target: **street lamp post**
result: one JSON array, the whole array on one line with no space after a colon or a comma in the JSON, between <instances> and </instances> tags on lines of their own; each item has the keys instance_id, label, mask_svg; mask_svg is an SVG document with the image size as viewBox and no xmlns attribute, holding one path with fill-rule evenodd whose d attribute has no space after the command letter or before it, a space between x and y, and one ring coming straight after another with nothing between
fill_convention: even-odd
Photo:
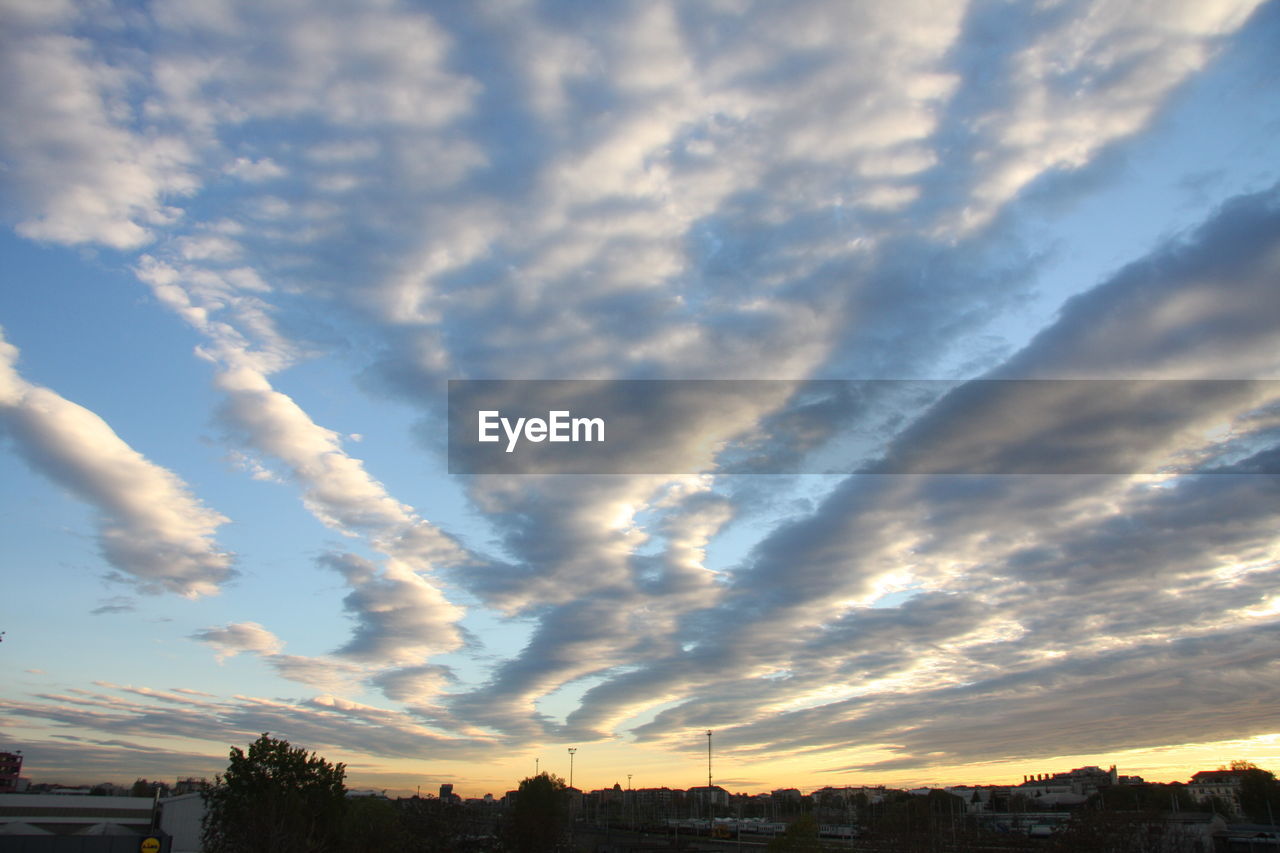
<instances>
[{"instance_id":1,"label":"street lamp post","mask_svg":"<svg viewBox=\"0 0 1280 853\"><path fill-rule=\"evenodd\" d=\"M573 779L573 768L574 756L578 748L574 747L569 747L568 751L570 759L570 776L569 787L574 788Z\"/></svg>"},{"instance_id":2,"label":"street lamp post","mask_svg":"<svg viewBox=\"0 0 1280 853\"><path fill-rule=\"evenodd\" d=\"M708 834L710 837L714 816L712 781L712 730L706 730L707 744L708 776L707 794L708 814Z\"/></svg>"}]
</instances>

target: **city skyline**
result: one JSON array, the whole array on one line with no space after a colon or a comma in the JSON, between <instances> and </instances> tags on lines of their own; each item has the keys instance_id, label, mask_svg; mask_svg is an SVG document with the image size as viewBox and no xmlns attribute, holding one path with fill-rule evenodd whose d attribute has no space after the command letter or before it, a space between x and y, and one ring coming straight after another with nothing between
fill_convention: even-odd
<instances>
[{"instance_id":1,"label":"city skyline","mask_svg":"<svg viewBox=\"0 0 1280 853\"><path fill-rule=\"evenodd\" d=\"M346 764L359 787L408 790L430 778L482 795L544 769L597 789L627 778L697 785L714 731L714 778L809 789L851 779L909 787L1106 763L1160 781L1237 760L1280 766L1280 164L1277 0L990 2L642 2L334 0L318 12L298 0L0 0L0 656L0 750L23 750L32 773L135 767L138 776L209 776L262 731ZM505 416L582 417L605 467L578 472L586 445L535 457L495 440L504 473L462 473L449 417L459 380L594 380L613 384L523 383L479 425L497 439ZM521 450L551 448L525 420Z\"/></svg>"},{"instance_id":2,"label":"city skyline","mask_svg":"<svg viewBox=\"0 0 1280 853\"><path fill-rule=\"evenodd\" d=\"M1126 768L1094 764L1068 768L1023 772L1018 780L991 782L962 781L948 784L888 785L871 780L800 787L754 783L755 790L733 789L738 780L715 780L712 785L732 796L758 797L772 793L795 791L806 797L825 791L842 790L896 790L998 788L1015 789L1019 787L1072 779L1079 775L1112 773L1119 781L1114 784L1185 785L1192 781L1190 773L1186 779L1156 780L1125 772ZM125 789L145 780L150 785L168 788L215 783L214 777L188 776L173 780L132 775L126 772L123 777L95 781L35 779L22 775L25 784L43 787L55 785L64 790L101 787L109 784ZM536 765L529 777L543 773L559 779L569 788L587 794L613 790L640 791L668 790L683 793L707 790L707 784L679 786L659 782L643 785L632 784L632 774L626 774L626 781L596 786L570 786L566 777ZM388 796L424 796L422 783L395 790L363 787L346 778L346 790L358 793L380 790ZM503 794L516 789L519 780L515 780L506 791L491 791L459 794L464 799L501 798ZM427 785L427 796L436 796L430 789L438 786L440 791L455 795L454 782L438 780ZM1224 761L1213 767L1204 767L1204 771L1229 771L1231 762ZM338 759L329 763L343 763Z\"/></svg>"}]
</instances>

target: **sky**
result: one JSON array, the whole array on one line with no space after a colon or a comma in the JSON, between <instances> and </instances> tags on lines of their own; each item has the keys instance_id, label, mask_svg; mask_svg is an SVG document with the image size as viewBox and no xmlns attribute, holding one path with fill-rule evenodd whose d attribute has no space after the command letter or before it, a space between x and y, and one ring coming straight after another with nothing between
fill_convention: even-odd
<instances>
[{"instance_id":1,"label":"sky","mask_svg":"<svg viewBox=\"0 0 1280 853\"><path fill-rule=\"evenodd\" d=\"M451 781L463 795L500 794L540 767L584 787L705 784L708 729L715 781L734 791L867 784L1016 783L1026 774L1097 764L1167 782L1241 758L1280 770L1280 194L1280 3L1248 0L786 2L282 0L0 0L0 749L22 749L32 780L74 782L210 776L264 730L347 765L349 785L406 792ZM610 446L632 460L655 448L677 462L573 474L537 466L487 475L450 468L449 380L599 380L642 418ZM749 394L703 395L692 380L753 380ZM664 390L636 406L634 379Z\"/></svg>"}]
</instances>

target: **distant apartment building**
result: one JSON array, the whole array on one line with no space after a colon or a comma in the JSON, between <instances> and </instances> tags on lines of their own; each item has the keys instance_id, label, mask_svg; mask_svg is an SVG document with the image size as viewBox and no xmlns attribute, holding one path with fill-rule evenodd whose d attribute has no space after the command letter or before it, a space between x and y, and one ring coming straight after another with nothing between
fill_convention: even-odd
<instances>
[{"instance_id":1,"label":"distant apartment building","mask_svg":"<svg viewBox=\"0 0 1280 853\"><path fill-rule=\"evenodd\" d=\"M698 786L689 788L686 792L687 799L704 805L708 803L712 805L728 807L730 801L728 790L713 784L712 786Z\"/></svg>"},{"instance_id":2,"label":"distant apartment building","mask_svg":"<svg viewBox=\"0 0 1280 853\"><path fill-rule=\"evenodd\" d=\"M963 800L969 813L980 813L990 810L994 799L1001 793L1007 798L1009 789L1005 787L989 786L951 786L943 788L946 792Z\"/></svg>"},{"instance_id":3,"label":"distant apartment building","mask_svg":"<svg viewBox=\"0 0 1280 853\"><path fill-rule=\"evenodd\" d=\"M1230 770L1215 770L1211 771L1200 771L1193 775L1188 783L1187 788L1192 797L1202 803L1208 803L1215 798L1226 805L1233 816L1241 814L1240 797L1242 778L1239 772Z\"/></svg>"},{"instance_id":4,"label":"distant apartment building","mask_svg":"<svg viewBox=\"0 0 1280 853\"><path fill-rule=\"evenodd\" d=\"M635 789L633 794L638 805L644 807L654 807L665 809L673 804L675 797L675 793L672 789L665 787L659 788L643 788Z\"/></svg>"},{"instance_id":5,"label":"distant apartment building","mask_svg":"<svg viewBox=\"0 0 1280 853\"><path fill-rule=\"evenodd\" d=\"M189 777L177 780L171 791L171 796L180 796L185 794L203 791L210 787L208 780L204 778Z\"/></svg>"},{"instance_id":6,"label":"distant apartment building","mask_svg":"<svg viewBox=\"0 0 1280 853\"><path fill-rule=\"evenodd\" d=\"M1054 774L1036 774L1025 776L1022 784L1018 787L1020 793L1034 796L1036 791L1072 794L1087 797L1106 787L1122 784L1140 784L1143 780L1139 777L1119 776L1116 766L1112 765L1107 771L1095 766L1088 766Z\"/></svg>"},{"instance_id":7,"label":"distant apartment building","mask_svg":"<svg viewBox=\"0 0 1280 853\"><path fill-rule=\"evenodd\" d=\"M841 803L851 802L857 799L860 795L865 796L868 802L875 803L882 802L886 796L886 790L884 786L828 786L814 790L810 795L816 804L837 801Z\"/></svg>"},{"instance_id":8,"label":"distant apartment building","mask_svg":"<svg viewBox=\"0 0 1280 853\"><path fill-rule=\"evenodd\" d=\"M615 802L621 802L626 798L625 793L618 782L613 787L593 790L585 796L591 797L593 802L604 804Z\"/></svg>"},{"instance_id":9,"label":"distant apartment building","mask_svg":"<svg viewBox=\"0 0 1280 853\"><path fill-rule=\"evenodd\" d=\"M0 752L0 793L12 793L17 790L21 774L23 759L22 752Z\"/></svg>"},{"instance_id":10,"label":"distant apartment building","mask_svg":"<svg viewBox=\"0 0 1280 853\"><path fill-rule=\"evenodd\" d=\"M630 814L641 820L654 820L676 816L676 804L683 799L679 792L666 787L659 788L643 788L631 789L624 792L624 802Z\"/></svg>"},{"instance_id":11,"label":"distant apartment building","mask_svg":"<svg viewBox=\"0 0 1280 853\"><path fill-rule=\"evenodd\" d=\"M1088 766L1065 772L1024 776L1024 782L1015 788L1015 792L1050 807L1079 805L1101 789L1121 784L1138 784L1142 782L1140 777L1120 776L1113 764L1107 771L1095 766Z\"/></svg>"}]
</instances>

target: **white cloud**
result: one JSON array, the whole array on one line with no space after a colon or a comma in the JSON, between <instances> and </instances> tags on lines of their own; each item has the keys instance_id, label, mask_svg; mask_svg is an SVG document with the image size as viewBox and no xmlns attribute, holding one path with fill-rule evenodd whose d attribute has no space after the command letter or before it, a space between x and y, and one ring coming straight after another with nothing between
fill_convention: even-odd
<instances>
[{"instance_id":1,"label":"white cloud","mask_svg":"<svg viewBox=\"0 0 1280 853\"><path fill-rule=\"evenodd\" d=\"M238 157L225 168L226 173L251 183L261 182L281 177L286 174L286 170L268 156L256 160L246 157Z\"/></svg>"},{"instance_id":2,"label":"white cloud","mask_svg":"<svg viewBox=\"0 0 1280 853\"><path fill-rule=\"evenodd\" d=\"M210 5L216 10L193 16L183 3L163 2L155 4L155 18L173 39L155 66L165 97L153 106L161 114L181 118L204 130L216 122L315 115L342 126L365 128L392 125L419 128L437 127L464 115L480 89L474 82L447 69L452 40L427 14L386 5L336 4L324 15L306 14L294 3L223 2ZM207 62L181 48L188 41L216 45L235 61Z\"/></svg>"},{"instance_id":3,"label":"white cloud","mask_svg":"<svg viewBox=\"0 0 1280 853\"><path fill-rule=\"evenodd\" d=\"M979 176L973 188L973 204L963 212L964 228L985 224L1002 206L1042 173L1085 166L1104 146L1143 129L1177 86L1208 64L1223 36L1236 30L1259 4L1256 0L1223 0L1219 2L1146 2L1119 4L1080 0L1067 15L1062 8L1044 8L1046 25L1039 36L1010 59L1007 82L1010 100L975 120L981 142L975 157Z\"/></svg>"},{"instance_id":4,"label":"white cloud","mask_svg":"<svg viewBox=\"0 0 1280 853\"><path fill-rule=\"evenodd\" d=\"M454 650L462 643L456 625L464 611L448 601L440 589L415 572L409 565L392 557L380 570L371 563L349 554L326 555L324 562L341 572L352 590L344 601L347 610L355 616L357 623L353 636L336 654L354 659L381 664L404 664L420 662L432 655Z\"/></svg>"},{"instance_id":5,"label":"white cloud","mask_svg":"<svg viewBox=\"0 0 1280 853\"><path fill-rule=\"evenodd\" d=\"M179 476L151 462L123 441L101 417L46 388L25 381L16 370L18 350L0 336L0 422L30 465L95 508L102 515L97 538L104 557L145 592L170 591L191 597L212 594L234 574L231 555L217 547L215 532L229 519L199 503Z\"/></svg>"},{"instance_id":6,"label":"white cloud","mask_svg":"<svg viewBox=\"0 0 1280 853\"><path fill-rule=\"evenodd\" d=\"M157 133L137 133L131 126L124 96L131 81L131 71L109 65L94 56L91 42L41 28L52 21L26 18L26 26L0 26L0 107L8 118L0 129L0 155L7 164L4 192L9 215L17 218L17 232L32 239L68 244L99 243L118 249L133 249L152 240L154 227L171 223L182 213L170 205L170 199L193 192L197 184L190 171L194 155L182 139Z\"/></svg>"},{"instance_id":7,"label":"white cloud","mask_svg":"<svg viewBox=\"0 0 1280 853\"><path fill-rule=\"evenodd\" d=\"M251 622L229 624L223 627L204 629L194 634L193 638L214 646L217 650L217 660L222 661L243 652L265 655L274 655L283 648L283 644L275 635L258 623Z\"/></svg>"}]
</instances>

